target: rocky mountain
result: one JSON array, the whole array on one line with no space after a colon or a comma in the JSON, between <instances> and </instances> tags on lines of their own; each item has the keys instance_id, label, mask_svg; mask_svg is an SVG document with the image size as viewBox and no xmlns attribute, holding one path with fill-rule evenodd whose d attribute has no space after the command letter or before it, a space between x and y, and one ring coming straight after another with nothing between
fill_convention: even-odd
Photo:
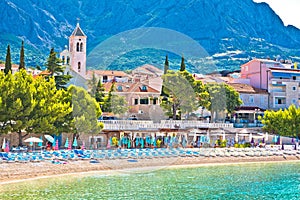
<instances>
[{"instance_id":1,"label":"rocky mountain","mask_svg":"<svg viewBox=\"0 0 300 200\"><path fill-rule=\"evenodd\" d=\"M95 0L91 1L79 0L45 0L41 1L35 0L1 0L0 5L0 59L5 61L6 47L10 43L14 61L18 63L19 50L21 45L21 40L25 40L25 50L27 66L43 65L51 47L54 47L56 51L61 51L68 42L68 38L76 25L78 17L80 21L80 26L88 37L88 53L92 52L95 47L104 40L122 32L138 28L153 27L165 28L185 35L198 42L208 54L202 58L201 65L209 67L212 62L219 70L224 69L234 70L239 69L240 64L245 62L254 57L261 58L269 57L273 58L279 55L285 59L299 60L300 30L292 26L285 26L281 20L271 8L266 3L255 3L251 0L171 0L167 1L159 0ZM180 65L180 55L164 50L143 49L136 51L128 52L115 61L109 68L120 69L127 69L146 63L150 63L162 68L166 53L170 54L171 65L175 68ZM193 71L201 73L201 69L185 56L188 68Z\"/></svg>"}]
</instances>

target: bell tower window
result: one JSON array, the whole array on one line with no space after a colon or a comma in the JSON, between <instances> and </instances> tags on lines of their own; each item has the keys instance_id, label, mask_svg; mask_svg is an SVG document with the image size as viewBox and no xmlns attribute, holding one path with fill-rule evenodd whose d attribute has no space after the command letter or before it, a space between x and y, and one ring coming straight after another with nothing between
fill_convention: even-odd
<instances>
[{"instance_id":1,"label":"bell tower window","mask_svg":"<svg viewBox=\"0 0 300 200\"><path fill-rule=\"evenodd\" d=\"M65 56L62 56L62 64L65 64Z\"/></svg>"},{"instance_id":2,"label":"bell tower window","mask_svg":"<svg viewBox=\"0 0 300 200\"><path fill-rule=\"evenodd\" d=\"M80 43L80 52L83 52L83 43Z\"/></svg>"},{"instance_id":3,"label":"bell tower window","mask_svg":"<svg viewBox=\"0 0 300 200\"><path fill-rule=\"evenodd\" d=\"M82 63L78 62L78 72L80 72L81 68L81 64Z\"/></svg>"},{"instance_id":4,"label":"bell tower window","mask_svg":"<svg viewBox=\"0 0 300 200\"><path fill-rule=\"evenodd\" d=\"M69 65L70 61L70 57L68 55L67 57L67 65Z\"/></svg>"},{"instance_id":5,"label":"bell tower window","mask_svg":"<svg viewBox=\"0 0 300 200\"><path fill-rule=\"evenodd\" d=\"M76 51L79 52L80 50L80 46L79 41L76 46Z\"/></svg>"}]
</instances>

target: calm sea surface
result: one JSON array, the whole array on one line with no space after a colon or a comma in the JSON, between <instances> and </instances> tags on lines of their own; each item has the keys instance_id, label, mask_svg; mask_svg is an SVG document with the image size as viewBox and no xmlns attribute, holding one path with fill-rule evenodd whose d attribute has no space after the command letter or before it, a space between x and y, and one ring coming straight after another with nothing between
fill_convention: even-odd
<instances>
[{"instance_id":1,"label":"calm sea surface","mask_svg":"<svg viewBox=\"0 0 300 200\"><path fill-rule=\"evenodd\" d=\"M300 199L300 163L292 163L242 164L219 166L208 166L193 168L161 169L157 170L140 171L137 173L126 173L122 172L108 175L102 174L90 174L82 176L67 176L36 180L10 184L0 185L0 199L113 199L146 199L144 200L156 199L240 199Z\"/></svg>"}]
</instances>

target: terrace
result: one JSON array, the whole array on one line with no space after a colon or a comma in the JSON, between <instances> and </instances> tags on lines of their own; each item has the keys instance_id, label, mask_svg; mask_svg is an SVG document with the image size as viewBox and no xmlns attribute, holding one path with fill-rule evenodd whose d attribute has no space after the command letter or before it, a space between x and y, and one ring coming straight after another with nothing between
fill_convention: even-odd
<instances>
[{"instance_id":1,"label":"terrace","mask_svg":"<svg viewBox=\"0 0 300 200\"><path fill-rule=\"evenodd\" d=\"M160 122L156 123L152 121L140 120L100 120L104 125L104 130L109 130L113 131L124 130L122 131L131 130L146 130L157 131L161 129L181 129L200 128L233 128L233 124L227 123L208 123L203 121L189 120L161 120Z\"/></svg>"}]
</instances>

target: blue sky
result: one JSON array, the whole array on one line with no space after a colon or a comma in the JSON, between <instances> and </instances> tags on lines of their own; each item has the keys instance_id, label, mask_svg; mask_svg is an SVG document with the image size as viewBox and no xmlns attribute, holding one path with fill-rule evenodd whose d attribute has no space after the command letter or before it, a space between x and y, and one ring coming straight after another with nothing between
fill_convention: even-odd
<instances>
[{"instance_id":1,"label":"blue sky","mask_svg":"<svg viewBox=\"0 0 300 200\"><path fill-rule=\"evenodd\" d=\"M285 25L289 25L290 24L295 26L300 29L300 0L253 0L256 2L265 2L269 4L270 6L277 14L281 18Z\"/></svg>"}]
</instances>

